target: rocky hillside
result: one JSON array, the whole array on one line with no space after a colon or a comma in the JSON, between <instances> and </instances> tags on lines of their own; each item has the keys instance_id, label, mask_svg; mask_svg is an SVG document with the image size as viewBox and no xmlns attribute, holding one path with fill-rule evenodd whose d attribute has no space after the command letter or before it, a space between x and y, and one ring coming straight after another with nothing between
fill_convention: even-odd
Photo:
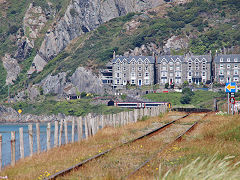
<instances>
[{"instance_id":1,"label":"rocky hillside","mask_svg":"<svg viewBox=\"0 0 240 180\"><path fill-rule=\"evenodd\" d=\"M1 24L0 29L1 39L0 54L2 61L0 68L0 74L1 96L6 97L8 83L10 87L11 96L18 94L19 101L25 97L33 98L41 94L58 94L80 92L84 91L103 94L101 83L94 73L112 58L113 51L122 55L149 55L153 52L160 54L182 54L188 52L196 54L203 54L211 51L220 50L227 53L239 53L240 39L239 31L240 21L238 0L214 0L203 1L198 0L188 1L176 0L171 2L160 0L71 0L49 0L32 2L27 0L19 2L14 0L7 1L0 0L1 10Z\"/></svg>"}]
</instances>

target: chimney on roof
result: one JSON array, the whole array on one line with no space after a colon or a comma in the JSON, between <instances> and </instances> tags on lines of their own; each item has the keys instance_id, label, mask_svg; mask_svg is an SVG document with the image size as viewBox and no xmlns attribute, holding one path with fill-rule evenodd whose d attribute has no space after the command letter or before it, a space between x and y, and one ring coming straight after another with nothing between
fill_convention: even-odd
<instances>
[{"instance_id":1,"label":"chimney on roof","mask_svg":"<svg viewBox=\"0 0 240 180\"><path fill-rule=\"evenodd\" d=\"M116 57L116 53L114 49L113 55L113 59L117 58Z\"/></svg>"}]
</instances>

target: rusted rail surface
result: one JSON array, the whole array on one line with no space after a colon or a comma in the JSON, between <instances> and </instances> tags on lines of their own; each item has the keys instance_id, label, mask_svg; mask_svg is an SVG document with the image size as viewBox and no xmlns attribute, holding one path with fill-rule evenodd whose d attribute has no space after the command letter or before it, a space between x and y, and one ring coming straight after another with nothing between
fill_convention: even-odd
<instances>
[{"instance_id":1,"label":"rusted rail surface","mask_svg":"<svg viewBox=\"0 0 240 180\"><path fill-rule=\"evenodd\" d=\"M190 133L196 126L199 122L202 119L208 115L208 112L204 117L197 121L190 127L184 132L178 136L176 137L174 141L168 144L167 144L158 151L148 159L145 161L137 168L124 179L128 179L130 178L134 175L141 169L146 166L146 164L153 160L155 157L165 149L170 146L176 142L181 141L183 136L186 134Z\"/></svg>"},{"instance_id":2,"label":"rusted rail surface","mask_svg":"<svg viewBox=\"0 0 240 180\"><path fill-rule=\"evenodd\" d=\"M58 177L63 176L71 172L72 171L77 169L89 162L102 156L105 155L110 152L127 144L130 144L137 141L155 134L165 129L173 124L177 121L178 121L187 117L193 113L189 113L180 118L172 121L160 127L155 129L152 131L134 139L126 142L120 145L107 150L94 156L79 163L75 165L64 170L58 172L47 178L45 179L48 180L52 180L57 178Z\"/></svg>"}]
</instances>

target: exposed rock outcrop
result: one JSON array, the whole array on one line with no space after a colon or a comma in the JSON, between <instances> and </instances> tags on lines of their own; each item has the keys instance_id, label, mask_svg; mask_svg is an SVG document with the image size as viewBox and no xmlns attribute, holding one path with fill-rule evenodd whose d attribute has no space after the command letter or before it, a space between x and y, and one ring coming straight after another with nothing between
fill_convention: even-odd
<instances>
[{"instance_id":1,"label":"exposed rock outcrop","mask_svg":"<svg viewBox=\"0 0 240 180\"><path fill-rule=\"evenodd\" d=\"M58 120L56 121L64 120L68 120L70 121L74 119L77 119L77 117L71 116L65 116L64 114L52 115L37 115L27 114L23 114L20 116L17 111L10 107L7 107L0 105L0 122L52 122Z\"/></svg>"},{"instance_id":2,"label":"exposed rock outcrop","mask_svg":"<svg viewBox=\"0 0 240 180\"><path fill-rule=\"evenodd\" d=\"M20 74L21 69L17 61L17 60L10 56L12 55L9 54L5 54L5 55L2 59L3 65L7 72L6 82L7 86L9 84L13 84L13 81L17 79L19 72Z\"/></svg>"},{"instance_id":3,"label":"exposed rock outcrop","mask_svg":"<svg viewBox=\"0 0 240 180\"><path fill-rule=\"evenodd\" d=\"M70 43L70 41L84 33L88 32L96 28L101 24L116 17L120 16L125 15L130 12L137 12L146 10L164 3L164 0L146 0L142 1L132 0L79 0L72 0L66 11L65 15L61 20L57 22L53 29L49 29L39 51L41 54L41 56L36 56L33 62L36 64L37 71L41 71L45 65L44 63L37 63L37 61L49 61L54 57Z\"/></svg>"},{"instance_id":4,"label":"exposed rock outcrop","mask_svg":"<svg viewBox=\"0 0 240 180\"><path fill-rule=\"evenodd\" d=\"M167 40L167 42L163 48L165 54L170 54L171 49L177 51L183 49L187 49L189 44L189 41L187 37L183 37L173 36Z\"/></svg>"},{"instance_id":5,"label":"exposed rock outcrop","mask_svg":"<svg viewBox=\"0 0 240 180\"><path fill-rule=\"evenodd\" d=\"M49 94L49 93L62 95L65 94L73 94L79 92L84 92L82 91L89 93L103 94L104 92L102 84L100 79L94 75L93 75L91 71L87 71L84 67L79 67L73 74L68 80L67 77L67 73L63 72L56 75L55 76L49 75L40 83L40 86L42 86L44 95L45 94Z\"/></svg>"}]
</instances>

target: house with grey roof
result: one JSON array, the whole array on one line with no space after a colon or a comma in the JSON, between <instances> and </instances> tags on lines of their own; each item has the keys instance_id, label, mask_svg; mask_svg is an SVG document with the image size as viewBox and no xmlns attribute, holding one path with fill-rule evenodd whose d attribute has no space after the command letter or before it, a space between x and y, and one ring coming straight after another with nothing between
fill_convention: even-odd
<instances>
[{"instance_id":1,"label":"house with grey roof","mask_svg":"<svg viewBox=\"0 0 240 180\"><path fill-rule=\"evenodd\" d=\"M223 84L227 83L228 82L234 82L239 83L240 81L239 77L240 69L240 54L234 54L224 55L218 54L214 59L214 71L215 81L220 83Z\"/></svg>"},{"instance_id":2,"label":"house with grey roof","mask_svg":"<svg viewBox=\"0 0 240 180\"><path fill-rule=\"evenodd\" d=\"M118 56L120 57L115 57L112 61L112 67L113 83L113 87L119 87L124 86L128 84L140 86L146 85L150 85L154 84L154 72L155 57L151 56L132 56L128 57L124 56Z\"/></svg>"},{"instance_id":3,"label":"house with grey roof","mask_svg":"<svg viewBox=\"0 0 240 180\"><path fill-rule=\"evenodd\" d=\"M182 70L183 68L184 56L173 56L170 55L166 56L160 56L158 57L157 66L157 73L158 83L161 85L165 85L166 83L179 85L183 83L183 79L182 74L183 74Z\"/></svg>"},{"instance_id":4,"label":"house with grey roof","mask_svg":"<svg viewBox=\"0 0 240 180\"><path fill-rule=\"evenodd\" d=\"M183 73L182 75L183 81L188 81L189 83L193 83L197 84L201 83L201 82L205 84L207 81L211 81L211 77L212 71L211 69L212 65L212 56L210 55L188 55L190 56L185 56L183 64Z\"/></svg>"}]
</instances>

